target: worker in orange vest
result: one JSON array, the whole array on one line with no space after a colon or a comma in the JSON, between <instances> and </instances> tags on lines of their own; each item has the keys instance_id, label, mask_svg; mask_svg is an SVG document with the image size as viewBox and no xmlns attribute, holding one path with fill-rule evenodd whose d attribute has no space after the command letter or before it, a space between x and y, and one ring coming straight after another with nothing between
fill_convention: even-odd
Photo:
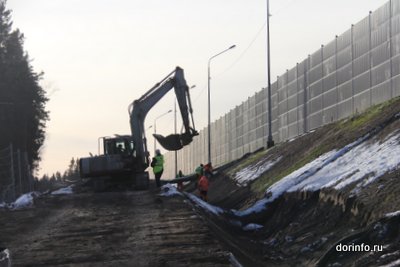
<instances>
[{"instance_id":1,"label":"worker in orange vest","mask_svg":"<svg viewBox=\"0 0 400 267\"><path fill-rule=\"evenodd\" d=\"M207 177L204 175L202 175L198 183L198 187L200 194L201 199L206 202L207 202L207 195L209 186L209 182Z\"/></svg>"}]
</instances>

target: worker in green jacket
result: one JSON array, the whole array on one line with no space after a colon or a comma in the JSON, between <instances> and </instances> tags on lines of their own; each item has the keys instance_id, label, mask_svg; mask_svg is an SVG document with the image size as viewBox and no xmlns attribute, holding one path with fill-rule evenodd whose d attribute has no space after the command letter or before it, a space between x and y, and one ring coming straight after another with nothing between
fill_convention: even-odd
<instances>
[{"instance_id":1,"label":"worker in green jacket","mask_svg":"<svg viewBox=\"0 0 400 267\"><path fill-rule=\"evenodd\" d=\"M159 187L161 186L161 182L160 180L163 172L164 158L159 149L156 149L155 153L155 157L153 157L151 164L151 165L153 169L153 174L154 172L157 187Z\"/></svg>"},{"instance_id":2,"label":"worker in green jacket","mask_svg":"<svg viewBox=\"0 0 400 267\"><path fill-rule=\"evenodd\" d=\"M204 172L204 165L202 164L200 164L195 170L196 175L197 179L197 181L199 181Z\"/></svg>"}]
</instances>

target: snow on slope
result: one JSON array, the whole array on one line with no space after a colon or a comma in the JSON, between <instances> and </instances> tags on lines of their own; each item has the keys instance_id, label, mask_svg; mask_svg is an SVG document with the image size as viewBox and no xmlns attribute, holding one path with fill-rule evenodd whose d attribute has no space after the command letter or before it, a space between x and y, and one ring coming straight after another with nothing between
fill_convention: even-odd
<instances>
[{"instance_id":1,"label":"snow on slope","mask_svg":"<svg viewBox=\"0 0 400 267\"><path fill-rule=\"evenodd\" d=\"M245 186L250 182L258 178L265 172L268 170L278 162L280 161L282 157L279 157L278 159L271 161L260 161L253 165L248 166L237 172L233 178L237 183L237 184L241 186Z\"/></svg>"},{"instance_id":2,"label":"snow on slope","mask_svg":"<svg viewBox=\"0 0 400 267\"><path fill-rule=\"evenodd\" d=\"M400 144L399 146L400 134L389 136L383 143L376 141L373 144L363 143L349 151L335 161L322 168L319 172L297 185L289 189L289 191L304 190L314 191L323 188L332 187L339 190L354 182L358 182L356 186L358 188L368 185L387 172L396 168L400 163Z\"/></svg>"},{"instance_id":3,"label":"snow on slope","mask_svg":"<svg viewBox=\"0 0 400 267\"><path fill-rule=\"evenodd\" d=\"M248 209L241 211L233 211L238 216L245 216L253 213L257 213L265 209L267 204L273 201L285 192L292 192L300 190L309 191L315 191L324 188L333 188L339 190L353 183L357 182L354 193L357 193L360 188L369 184L387 172L391 171L400 166L400 134L399 130L381 142L375 139L370 142L365 142L369 136L365 136L339 150L335 150L328 152L285 177L268 188L266 192L266 197L260 200Z\"/></svg>"},{"instance_id":4,"label":"snow on slope","mask_svg":"<svg viewBox=\"0 0 400 267\"><path fill-rule=\"evenodd\" d=\"M61 188L50 193L53 195L58 195L69 194L73 194L73 189L72 185L67 187Z\"/></svg>"}]
</instances>

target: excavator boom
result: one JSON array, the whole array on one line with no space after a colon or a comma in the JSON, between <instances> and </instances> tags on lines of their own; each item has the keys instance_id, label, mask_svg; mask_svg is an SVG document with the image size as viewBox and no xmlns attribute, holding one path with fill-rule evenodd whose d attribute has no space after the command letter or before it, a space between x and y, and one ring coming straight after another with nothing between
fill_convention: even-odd
<instances>
[{"instance_id":1,"label":"excavator boom","mask_svg":"<svg viewBox=\"0 0 400 267\"><path fill-rule=\"evenodd\" d=\"M150 154L147 149L144 121L150 109L174 87L176 97L182 117L184 132L180 134L173 134L166 137L159 135L154 135L157 141L167 150L178 150L192 142L194 136L199 135L194 128L193 113L190 100L189 89L185 81L183 69L176 67L176 69L169 74L162 80L154 86L141 97L130 104L128 109L130 120L131 135L116 135L116 137L102 137L104 154L80 159L80 174L82 178L91 178L96 177L96 182L102 185L98 187L103 187L105 181L121 181L121 179L129 184L133 184L134 188L139 189L147 189L149 186L149 175L146 171L150 164L149 158Z\"/></svg>"},{"instance_id":2,"label":"excavator boom","mask_svg":"<svg viewBox=\"0 0 400 267\"><path fill-rule=\"evenodd\" d=\"M198 135L197 131L194 129L193 112L190 99L189 89L185 79L183 69L176 67L176 69L169 74L161 81L154 86L140 98L134 101L129 107L130 122L131 130L136 149L137 156L143 160L143 164L148 166L149 162L144 127L144 122L147 114L155 104L173 88L175 92L176 98L182 118L184 128L184 132L181 134L172 134L166 137L161 135L153 134L154 138L167 150L175 151L181 149L192 141L194 136Z\"/></svg>"}]
</instances>

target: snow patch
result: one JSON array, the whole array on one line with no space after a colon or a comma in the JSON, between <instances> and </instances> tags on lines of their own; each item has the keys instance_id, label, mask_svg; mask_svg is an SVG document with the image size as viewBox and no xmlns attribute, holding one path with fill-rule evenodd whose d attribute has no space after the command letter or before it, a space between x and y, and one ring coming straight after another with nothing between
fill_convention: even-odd
<instances>
[{"instance_id":1,"label":"snow patch","mask_svg":"<svg viewBox=\"0 0 400 267\"><path fill-rule=\"evenodd\" d=\"M70 186L63 188L61 188L50 193L53 195L69 194L73 194L73 189L71 184Z\"/></svg>"},{"instance_id":2,"label":"snow patch","mask_svg":"<svg viewBox=\"0 0 400 267\"><path fill-rule=\"evenodd\" d=\"M259 230L263 228L263 226L258 224L252 223L250 223L246 225L243 228L244 231L252 231Z\"/></svg>"},{"instance_id":3,"label":"snow patch","mask_svg":"<svg viewBox=\"0 0 400 267\"><path fill-rule=\"evenodd\" d=\"M389 257L396 256L400 254L400 251L396 251L392 253L388 253L380 256L380 259L385 259Z\"/></svg>"},{"instance_id":4,"label":"snow patch","mask_svg":"<svg viewBox=\"0 0 400 267\"><path fill-rule=\"evenodd\" d=\"M381 142L378 139L373 142L364 142L369 138L369 134L363 137L339 150L334 150L326 153L306 165L283 178L268 188L265 194L266 197L258 201L251 207L242 211L233 210L233 213L238 216L246 216L253 213L258 213L266 209L267 204L272 202L286 192L303 191L315 191L324 188L332 188L339 190L355 182L357 190L368 185L384 174L397 168L400 164L400 147L399 143L400 135L398 131ZM353 193L357 192L355 189Z\"/></svg>"},{"instance_id":5,"label":"snow patch","mask_svg":"<svg viewBox=\"0 0 400 267\"><path fill-rule=\"evenodd\" d=\"M385 217L392 217L399 216L400 214L400 210L397 211L385 214L384 218Z\"/></svg>"},{"instance_id":6,"label":"snow patch","mask_svg":"<svg viewBox=\"0 0 400 267\"><path fill-rule=\"evenodd\" d=\"M353 193L357 193L358 189L366 186L371 183L384 174L396 168L400 163L400 157L399 134L388 138L383 142L376 141L371 144L366 143L356 146L325 166L316 174L289 190L290 191L304 190L313 191L323 188L333 187L334 189L339 190L353 183L358 182Z\"/></svg>"},{"instance_id":7,"label":"snow patch","mask_svg":"<svg viewBox=\"0 0 400 267\"><path fill-rule=\"evenodd\" d=\"M169 183L164 185L161 188L161 193L159 194L160 196L169 197L173 196L178 195L182 196L182 193L178 191L176 187Z\"/></svg>"},{"instance_id":8,"label":"snow patch","mask_svg":"<svg viewBox=\"0 0 400 267\"><path fill-rule=\"evenodd\" d=\"M206 202L205 202L196 196L192 194L187 193L186 196L194 202L200 207L205 210L213 214L218 215L223 213L224 211L222 208L215 206L212 205Z\"/></svg>"},{"instance_id":9,"label":"snow patch","mask_svg":"<svg viewBox=\"0 0 400 267\"><path fill-rule=\"evenodd\" d=\"M38 197L41 194L37 192L30 192L20 196L16 201L6 206L10 209L15 210L29 208L33 207L34 202L34 198Z\"/></svg>"},{"instance_id":10,"label":"snow patch","mask_svg":"<svg viewBox=\"0 0 400 267\"><path fill-rule=\"evenodd\" d=\"M11 267L11 262L10 251L8 249L0 248L0 266L9 267Z\"/></svg>"},{"instance_id":11,"label":"snow patch","mask_svg":"<svg viewBox=\"0 0 400 267\"><path fill-rule=\"evenodd\" d=\"M233 254L234 253L229 253L229 260L233 267L243 267L240 263L235 257Z\"/></svg>"},{"instance_id":12,"label":"snow patch","mask_svg":"<svg viewBox=\"0 0 400 267\"><path fill-rule=\"evenodd\" d=\"M280 161L282 157L279 157L279 158L273 161L260 161L253 165L248 166L244 168L236 173L233 179L239 184L237 185L245 186L250 182L258 178L265 172L268 170L278 162Z\"/></svg>"}]
</instances>

